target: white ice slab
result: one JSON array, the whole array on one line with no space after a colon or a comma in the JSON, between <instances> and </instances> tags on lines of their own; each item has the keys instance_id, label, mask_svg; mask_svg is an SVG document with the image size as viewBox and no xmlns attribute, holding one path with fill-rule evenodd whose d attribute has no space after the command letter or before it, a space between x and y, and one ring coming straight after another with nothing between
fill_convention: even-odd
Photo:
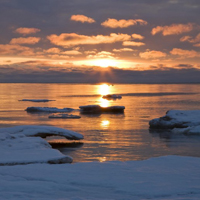
<instances>
[{"instance_id":1,"label":"white ice slab","mask_svg":"<svg viewBox=\"0 0 200 200\"><path fill-rule=\"evenodd\" d=\"M71 112L75 109L69 108L64 108L60 109L55 107L27 107L25 111L30 112L47 112L51 113L64 112Z\"/></svg>"},{"instance_id":2,"label":"white ice slab","mask_svg":"<svg viewBox=\"0 0 200 200\"><path fill-rule=\"evenodd\" d=\"M68 139L73 140L78 140L83 139L83 135L79 133L69 130L52 126L46 126L28 125L22 125L24 126L19 126L4 128L0 128L0 134L6 132L12 134L23 134L27 136L36 136L45 137L55 135L62 136Z\"/></svg>"},{"instance_id":3,"label":"white ice slab","mask_svg":"<svg viewBox=\"0 0 200 200\"><path fill-rule=\"evenodd\" d=\"M21 133L17 134L13 134L6 132L1 132L0 135L0 166L5 165L17 165L21 164L38 163L70 163L72 162L72 158L68 156L64 155L57 150L53 149L52 148L45 140L39 137L28 137Z\"/></svg>"},{"instance_id":4,"label":"white ice slab","mask_svg":"<svg viewBox=\"0 0 200 200\"><path fill-rule=\"evenodd\" d=\"M165 116L151 120L149 123L151 128L184 128L190 126L195 126L200 125L200 110L171 110L167 112Z\"/></svg>"}]
</instances>

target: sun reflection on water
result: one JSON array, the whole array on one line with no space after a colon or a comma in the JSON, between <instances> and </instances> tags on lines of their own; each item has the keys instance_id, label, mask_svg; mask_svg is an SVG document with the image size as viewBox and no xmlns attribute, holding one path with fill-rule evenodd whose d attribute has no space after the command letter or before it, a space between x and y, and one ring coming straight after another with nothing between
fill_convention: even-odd
<instances>
[{"instance_id":1,"label":"sun reflection on water","mask_svg":"<svg viewBox=\"0 0 200 200\"><path fill-rule=\"evenodd\" d=\"M110 122L109 120L105 120L101 121L101 126L104 127L104 128L109 126Z\"/></svg>"},{"instance_id":2,"label":"sun reflection on water","mask_svg":"<svg viewBox=\"0 0 200 200\"><path fill-rule=\"evenodd\" d=\"M103 96L106 95L107 95L112 93L112 87L106 84L101 84L103 85L99 85L97 89L97 93ZM106 107L110 106L110 101L106 100L108 99L103 99L101 96L99 100L100 102L100 106L102 107Z\"/></svg>"}]
</instances>

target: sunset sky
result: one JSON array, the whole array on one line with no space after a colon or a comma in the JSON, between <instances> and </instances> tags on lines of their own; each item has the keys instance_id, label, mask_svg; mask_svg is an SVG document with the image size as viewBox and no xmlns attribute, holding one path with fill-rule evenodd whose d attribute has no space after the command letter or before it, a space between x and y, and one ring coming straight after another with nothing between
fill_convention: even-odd
<instances>
[{"instance_id":1,"label":"sunset sky","mask_svg":"<svg viewBox=\"0 0 200 200\"><path fill-rule=\"evenodd\" d=\"M32 1L24 0L0 0L0 82L74 82L93 83L97 82L128 83L185 83L200 82L200 0L80 0L75 0L71 1L63 0L36 0Z\"/></svg>"}]
</instances>

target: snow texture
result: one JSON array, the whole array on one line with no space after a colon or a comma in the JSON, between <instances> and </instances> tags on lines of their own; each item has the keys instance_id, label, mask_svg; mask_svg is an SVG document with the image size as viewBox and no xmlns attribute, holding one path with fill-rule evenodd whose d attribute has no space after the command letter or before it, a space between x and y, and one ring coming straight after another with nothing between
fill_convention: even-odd
<instances>
[{"instance_id":1,"label":"snow texture","mask_svg":"<svg viewBox=\"0 0 200 200\"><path fill-rule=\"evenodd\" d=\"M143 200L147 199L166 200L200 200L200 159L191 157L169 156L164 157L152 158L147 160L122 162L116 161L101 163L97 162L81 163L56 165L42 164L33 164L17 166L0 166L0 199L13 200L27 200L25 199L34 200L32 199L42 200L46 199L51 200L129 200Z\"/></svg>"},{"instance_id":2,"label":"snow texture","mask_svg":"<svg viewBox=\"0 0 200 200\"><path fill-rule=\"evenodd\" d=\"M38 102L44 102L55 101L55 100L41 99L23 99L18 101L25 101Z\"/></svg>"},{"instance_id":3,"label":"snow texture","mask_svg":"<svg viewBox=\"0 0 200 200\"><path fill-rule=\"evenodd\" d=\"M200 135L200 110L169 110L171 111L167 111L166 115L162 117L154 119L149 122L150 128L155 129L172 129L172 132L175 133L179 133L191 135L196 134Z\"/></svg>"},{"instance_id":4,"label":"snow texture","mask_svg":"<svg viewBox=\"0 0 200 200\"><path fill-rule=\"evenodd\" d=\"M49 118L56 118L69 119L78 119L82 117L78 115L74 115L70 114L72 115L66 114L52 114L54 115L50 115Z\"/></svg>"},{"instance_id":5,"label":"snow texture","mask_svg":"<svg viewBox=\"0 0 200 200\"><path fill-rule=\"evenodd\" d=\"M64 108L60 109L55 107L27 107L25 111L30 112L47 112L51 113L64 112L71 112L75 109L69 108Z\"/></svg>"},{"instance_id":6,"label":"snow texture","mask_svg":"<svg viewBox=\"0 0 200 200\"><path fill-rule=\"evenodd\" d=\"M79 106L81 113L123 113L125 108L124 106L114 106L106 107L102 107L98 105L88 105L84 106L80 106L80 108Z\"/></svg>"}]
</instances>

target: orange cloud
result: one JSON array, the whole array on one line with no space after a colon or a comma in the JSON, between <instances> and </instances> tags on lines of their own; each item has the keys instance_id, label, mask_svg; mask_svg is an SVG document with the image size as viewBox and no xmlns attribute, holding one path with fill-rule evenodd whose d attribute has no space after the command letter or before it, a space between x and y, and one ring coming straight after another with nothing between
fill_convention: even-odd
<instances>
[{"instance_id":1,"label":"orange cloud","mask_svg":"<svg viewBox=\"0 0 200 200\"><path fill-rule=\"evenodd\" d=\"M132 38L134 39L143 40L144 38L145 37L139 34L132 34Z\"/></svg>"},{"instance_id":2,"label":"orange cloud","mask_svg":"<svg viewBox=\"0 0 200 200\"><path fill-rule=\"evenodd\" d=\"M194 28L194 24L190 23L186 24L173 24L169 26L158 26L152 29L151 33L153 34L151 35L154 35L160 32L165 36L168 35L178 35L183 33L192 31Z\"/></svg>"},{"instance_id":3,"label":"orange cloud","mask_svg":"<svg viewBox=\"0 0 200 200\"><path fill-rule=\"evenodd\" d=\"M70 19L73 21L78 21L83 23L87 22L88 23L94 23L95 21L95 20L91 18L84 15L72 15Z\"/></svg>"},{"instance_id":4,"label":"orange cloud","mask_svg":"<svg viewBox=\"0 0 200 200\"><path fill-rule=\"evenodd\" d=\"M181 38L180 39L181 42L190 41L191 39L191 37L189 36L184 36Z\"/></svg>"},{"instance_id":5,"label":"orange cloud","mask_svg":"<svg viewBox=\"0 0 200 200\"><path fill-rule=\"evenodd\" d=\"M169 52L173 55L176 55L181 57L182 58L188 57L186 58L200 57L200 53L196 51L192 50L187 50L176 48L173 49Z\"/></svg>"},{"instance_id":6,"label":"orange cloud","mask_svg":"<svg viewBox=\"0 0 200 200\"><path fill-rule=\"evenodd\" d=\"M134 19L136 20L132 19L127 20L123 19L119 20L111 18L108 18L107 20L100 24L103 25L101 26L112 28L124 28L135 25L139 24L142 25L146 25L147 23L147 22L141 19Z\"/></svg>"},{"instance_id":7,"label":"orange cloud","mask_svg":"<svg viewBox=\"0 0 200 200\"><path fill-rule=\"evenodd\" d=\"M193 40L192 37L188 36L185 36L180 39L181 42L187 42L185 41L192 43L197 43L192 46L194 46L199 47L200 45L199 41L200 43L200 32Z\"/></svg>"},{"instance_id":8,"label":"orange cloud","mask_svg":"<svg viewBox=\"0 0 200 200\"><path fill-rule=\"evenodd\" d=\"M120 49L113 49L113 52L130 52L135 51L133 49L129 48L122 48Z\"/></svg>"},{"instance_id":9,"label":"orange cloud","mask_svg":"<svg viewBox=\"0 0 200 200\"><path fill-rule=\"evenodd\" d=\"M66 51L62 52L63 54L70 55L78 55L82 54L82 53L76 50L68 50L70 51Z\"/></svg>"},{"instance_id":10,"label":"orange cloud","mask_svg":"<svg viewBox=\"0 0 200 200\"><path fill-rule=\"evenodd\" d=\"M114 57L113 53L105 51L100 51L102 52L99 52L95 55L88 55L87 58L96 58L94 59L99 58L114 58Z\"/></svg>"},{"instance_id":11,"label":"orange cloud","mask_svg":"<svg viewBox=\"0 0 200 200\"><path fill-rule=\"evenodd\" d=\"M7 44L3 45L4 44L0 44L0 54L3 55L12 55L24 52L32 52L32 50L28 47L26 47L18 45Z\"/></svg>"},{"instance_id":12,"label":"orange cloud","mask_svg":"<svg viewBox=\"0 0 200 200\"><path fill-rule=\"evenodd\" d=\"M142 42L128 41L124 41L122 45L125 46L142 46L146 44Z\"/></svg>"},{"instance_id":13,"label":"orange cloud","mask_svg":"<svg viewBox=\"0 0 200 200\"><path fill-rule=\"evenodd\" d=\"M25 38L21 37L19 38L13 38L10 42L10 44L35 44L39 42L40 40L40 38L38 37L29 37Z\"/></svg>"},{"instance_id":14,"label":"orange cloud","mask_svg":"<svg viewBox=\"0 0 200 200\"><path fill-rule=\"evenodd\" d=\"M44 51L47 53L57 54L61 52L62 51L58 48L51 48L47 50Z\"/></svg>"},{"instance_id":15,"label":"orange cloud","mask_svg":"<svg viewBox=\"0 0 200 200\"><path fill-rule=\"evenodd\" d=\"M153 51L155 50L151 51L142 52L138 55L142 58L147 59L154 59L166 57L168 55L166 53L159 51Z\"/></svg>"},{"instance_id":16,"label":"orange cloud","mask_svg":"<svg viewBox=\"0 0 200 200\"><path fill-rule=\"evenodd\" d=\"M39 30L41 29L33 28L19 27L21 28L18 28L13 32L18 33L23 35L34 34L41 31Z\"/></svg>"},{"instance_id":17,"label":"orange cloud","mask_svg":"<svg viewBox=\"0 0 200 200\"><path fill-rule=\"evenodd\" d=\"M109 35L99 35L95 36L79 35L75 33L63 33L59 35L52 34L54 35L47 36L47 39L49 39L51 43L60 46L67 47L79 45L83 45L100 44L111 43L127 41L127 40L131 39L131 36L127 34L120 34L112 33Z\"/></svg>"}]
</instances>

